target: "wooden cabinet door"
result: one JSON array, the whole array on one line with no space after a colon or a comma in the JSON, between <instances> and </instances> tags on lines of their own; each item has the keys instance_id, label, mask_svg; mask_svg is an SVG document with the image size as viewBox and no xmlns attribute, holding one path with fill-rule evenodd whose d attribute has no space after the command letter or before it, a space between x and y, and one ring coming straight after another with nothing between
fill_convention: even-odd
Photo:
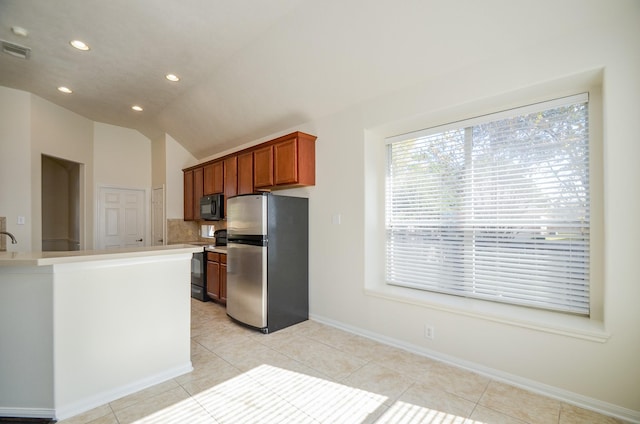
<instances>
[{"instance_id":1,"label":"wooden cabinet door","mask_svg":"<svg viewBox=\"0 0 640 424\"><path fill-rule=\"evenodd\" d=\"M193 180L193 170L189 170L184 172L184 220L194 220L194 200L193 193L194 195Z\"/></svg>"},{"instance_id":2,"label":"wooden cabinet door","mask_svg":"<svg viewBox=\"0 0 640 424\"><path fill-rule=\"evenodd\" d=\"M286 138L274 144L274 182L276 186L310 186L315 185L315 137L310 135L298 132L293 138Z\"/></svg>"},{"instance_id":3,"label":"wooden cabinet door","mask_svg":"<svg viewBox=\"0 0 640 424\"><path fill-rule=\"evenodd\" d=\"M233 156L224 160L224 216L227 217L227 202L228 198L237 195L237 156Z\"/></svg>"},{"instance_id":4,"label":"wooden cabinet door","mask_svg":"<svg viewBox=\"0 0 640 424\"><path fill-rule=\"evenodd\" d=\"M297 138L292 138L294 139L287 140L274 144L274 181L276 185L285 184L293 184L298 183L298 161Z\"/></svg>"},{"instance_id":5,"label":"wooden cabinet door","mask_svg":"<svg viewBox=\"0 0 640 424\"><path fill-rule=\"evenodd\" d=\"M206 280L206 287L207 293L212 299L216 300L220 300L220 266L219 262L207 261Z\"/></svg>"},{"instance_id":6,"label":"wooden cabinet door","mask_svg":"<svg viewBox=\"0 0 640 424\"><path fill-rule=\"evenodd\" d=\"M226 304L227 282L227 275L226 254L221 254L220 257L220 301Z\"/></svg>"},{"instance_id":7,"label":"wooden cabinet door","mask_svg":"<svg viewBox=\"0 0 640 424\"><path fill-rule=\"evenodd\" d=\"M254 185L253 172L253 152L248 152L237 156L238 166L238 175L237 173L238 181L238 194L250 194L254 192L253 183Z\"/></svg>"},{"instance_id":8,"label":"wooden cabinet door","mask_svg":"<svg viewBox=\"0 0 640 424\"><path fill-rule=\"evenodd\" d=\"M297 142L297 167L298 179L297 184L302 185L311 186L315 185L315 141L317 137L302 133L298 133Z\"/></svg>"},{"instance_id":9,"label":"wooden cabinet door","mask_svg":"<svg viewBox=\"0 0 640 424\"><path fill-rule=\"evenodd\" d=\"M206 195L224 193L223 161L219 161L211 164L205 165L203 171L203 194Z\"/></svg>"},{"instance_id":10,"label":"wooden cabinet door","mask_svg":"<svg viewBox=\"0 0 640 424\"><path fill-rule=\"evenodd\" d=\"M272 146L268 146L253 150L254 170L254 188L263 188L273 186L273 150Z\"/></svg>"},{"instance_id":11,"label":"wooden cabinet door","mask_svg":"<svg viewBox=\"0 0 640 424\"><path fill-rule=\"evenodd\" d=\"M200 220L200 200L203 195L203 189L204 191L203 182L203 167L193 169L193 216L195 220Z\"/></svg>"}]
</instances>

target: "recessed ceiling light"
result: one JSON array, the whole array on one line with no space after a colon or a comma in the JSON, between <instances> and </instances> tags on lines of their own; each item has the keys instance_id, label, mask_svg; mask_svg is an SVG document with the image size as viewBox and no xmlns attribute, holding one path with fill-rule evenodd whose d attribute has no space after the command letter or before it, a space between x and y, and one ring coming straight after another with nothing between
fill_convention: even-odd
<instances>
[{"instance_id":1,"label":"recessed ceiling light","mask_svg":"<svg viewBox=\"0 0 640 424\"><path fill-rule=\"evenodd\" d=\"M79 40L72 40L71 42L70 40L70 45L79 50L86 51L88 51L90 48L87 44Z\"/></svg>"},{"instance_id":2,"label":"recessed ceiling light","mask_svg":"<svg viewBox=\"0 0 640 424\"><path fill-rule=\"evenodd\" d=\"M67 87L63 86L59 86L58 89L59 91L64 93L67 94L71 94L73 91Z\"/></svg>"},{"instance_id":3,"label":"recessed ceiling light","mask_svg":"<svg viewBox=\"0 0 640 424\"><path fill-rule=\"evenodd\" d=\"M165 76L167 80L174 82L176 82L180 80L180 78L174 74L168 74Z\"/></svg>"},{"instance_id":4,"label":"recessed ceiling light","mask_svg":"<svg viewBox=\"0 0 640 424\"><path fill-rule=\"evenodd\" d=\"M28 36L28 32L25 28L17 26L13 26L15 27L11 27L12 32L17 36L26 37Z\"/></svg>"},{"instance_id":5,"label":"recessed ceiling light","mask_svg":"<svg viewBox=\"0 0 640 424\"><path fill-rule=\"evenodd\" d=\"M135 105L131 107L133 110L139 112L143 111L143 108L137 105Z\"/></svg>"}]
</instances>

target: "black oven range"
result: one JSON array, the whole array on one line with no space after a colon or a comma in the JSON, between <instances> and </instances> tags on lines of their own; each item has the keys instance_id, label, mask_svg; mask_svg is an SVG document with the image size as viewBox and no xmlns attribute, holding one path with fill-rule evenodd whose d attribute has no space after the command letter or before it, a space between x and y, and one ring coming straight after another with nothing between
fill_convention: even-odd
<instances>
[{"instance_id":1,"label":"black oven range","mask_svg":"<svg viewBox=\"0 0 640 424\"><path fill-rule=\"evenodd\" d=\"M206 256L204 249L203 251L194 253L193 254L191 262L191 297L204 302L210 300L206 292Z\"/></svg>"}]
</instances>

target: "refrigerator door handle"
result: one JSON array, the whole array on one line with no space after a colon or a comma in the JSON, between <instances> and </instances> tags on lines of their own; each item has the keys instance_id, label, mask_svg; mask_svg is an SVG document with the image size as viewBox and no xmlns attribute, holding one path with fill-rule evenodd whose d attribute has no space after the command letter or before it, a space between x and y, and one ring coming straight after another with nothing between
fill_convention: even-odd
<instances>
[{"instance_id":1,"label":"refrigerator door handle","mask_svg":"<svg viewBox=\"0 0 640 424\"><path fill-rule=\"evenodd\" d=\"M267 237L263 235L241 236L243 237L230 236L228 233L227 240L227 244L238 244L258 246L267 246Z\"/></svg>"}]
</instances>

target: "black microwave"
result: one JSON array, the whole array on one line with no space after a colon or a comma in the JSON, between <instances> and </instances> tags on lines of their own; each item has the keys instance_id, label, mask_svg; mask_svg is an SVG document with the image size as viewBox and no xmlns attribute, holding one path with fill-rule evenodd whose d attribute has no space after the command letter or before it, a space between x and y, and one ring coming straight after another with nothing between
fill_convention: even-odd
<instances>
[{"instance_id":1,"label":"black microwave","mask_svg":"<svg viewBox=\"0 0 640 424\"><path fill-rule=\"evenodd\" d=\"M224 217L224 196L220 194L211 195L205 196L200 199L200 218L206 220L222 220Z\"/></svg>"}]
</instances>

